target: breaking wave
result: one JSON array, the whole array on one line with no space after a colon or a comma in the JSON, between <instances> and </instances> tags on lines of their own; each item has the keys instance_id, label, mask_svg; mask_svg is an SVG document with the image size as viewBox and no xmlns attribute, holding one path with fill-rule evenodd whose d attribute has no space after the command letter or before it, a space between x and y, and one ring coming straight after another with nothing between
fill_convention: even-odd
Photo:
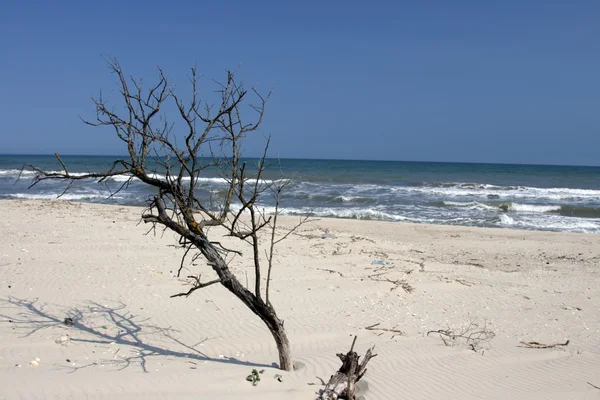
<instances>
[{"instance_id":1,"label":"breaking wave","mask_svg":"<svg viewBox=\"0 0 600 400\"><path fill-rule=\"evenodd\" d=\"M514 180L520 184L524 183L532 185L504 185L469 182L470 178L464 178L465 182L416 181L410 184L399 180L373 179L357 179L350 173L339 179L325 168L309 178L292 180L264 180L258 183L265 185L280 183L288 184L282 198L280 211L282 215L312 215L316 217L346 218L368 220L516 228L523 229L600 233L600 183L588 182L580 188L558 187L535 187L536 180ZM72 189L62 196L62 200L135 205L144 205L146 199L154 193L153 189L128 176L114 176L105 180L105 185L98 185L97 179L85 179L76 181ZM65 188L65 182L46 180L28 190L31 181L37 173L30 170L21 170L13 163L0 170L0 199L35 199L52 200L57 198ZM228 181L211 171L212 175L198 177L198 196L217 199L225 197ZM273 198L267 190L259 199L266 212L273 212ZM109 199L110 194L126 183L124 189ZM167 179L166 175L154 174L154 178ZM562 178L563 186L569 186L571 181ZM82 163L81 170L95 168ZM540 182L540 186L554 182L547 180ZM80 176L86 173L78 171L72 175ZM17 182L20 173L22 180ZM505 183L512 179L504 178ZM249 181L249 187L255 181Z\"/></svg>"},{"instance_id":2,"label":"breaking wave","mask_svg":"<svg viewBox=\"0 0 600 400\"><path fill-rule=\"evenodd\" d=\"M600 207L563 205L550 205L528 204L510 202L508 203L489 203L442 201L441 205L451 208L461 208L475 210L516 213L541 214L556 214L569 217L590 218L600 218Z\"/></svg>"},{"instance_id":3,"label":"breaking wave","mask_svg":"<svg viewBox=\"0 0 600 400\"><path fill-rule=\"evenodd\" d=\"M438 196L459 197L471 197L485 199L514 199L518 198L529 199L538 199L564 201L584 201L588 200L597 201L600 197L600 190L588 189L560 188L543 188L523 186L500 186L484 184L461 183L433 184L427 184L425 183L420 186L397 187L392 190L396 191L427 193Z\"/></svg>"},{"instance_id":4,"label":"breaking wave","mask_svg":"<svg viewBox=\"0 0 600 400\"><path fill-rule=\"evenodd\" d=\"M58 199L58 194L52 193L53 194L34 193L30 194L24 193L18 193L14 194L2 195L3 198L14 199L42 200L65 200L69 201L104 200L106 199L108 195L106 192L96 193L71 193L67 192ZM123 199L126 197L117 195L113 197L116 200Z\"/></svg>"}]
</instances>

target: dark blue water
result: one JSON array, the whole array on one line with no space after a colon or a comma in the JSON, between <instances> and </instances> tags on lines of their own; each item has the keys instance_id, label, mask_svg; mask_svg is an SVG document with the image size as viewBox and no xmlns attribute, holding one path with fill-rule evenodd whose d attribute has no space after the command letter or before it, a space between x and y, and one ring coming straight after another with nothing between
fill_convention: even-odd
<instances>
[{"instance_id":1,"label":"dark blue water","mask_svg":"<svg viewBox=\"0 0 600 400\"><path fill-rule=\"evenodd\" d=\"M279 161L271 160L274 167L265 179L278 179L280 162L284 177L292 179L282 203L282 214L312 214L316 216L477 226L508 227L527 229L600 233L600 167L448 163L285 159ZM0 156L0 198L55 199L65 188L65 182L43 182L30 189L26 188L35 174L26 170L19 181L14 183L23 164L30 163L47 170L61 170L60 165L53 156ZM110 199L106 198L125 181L126 177L114 177L102 185L91 180L78 183L62 198L68 200L133 205L142 205L153 190L136 181ZM97 172L106 171L116 157L86 156L63 156L72 173ZM202 194L218 196L224 193L227 184L216 172L208 170L200 177ZM260 201L267 211L273 206L272 200L267 195ZM247 164L252 165L256 160L249 159Z\"/></svg>"}]
</instances>

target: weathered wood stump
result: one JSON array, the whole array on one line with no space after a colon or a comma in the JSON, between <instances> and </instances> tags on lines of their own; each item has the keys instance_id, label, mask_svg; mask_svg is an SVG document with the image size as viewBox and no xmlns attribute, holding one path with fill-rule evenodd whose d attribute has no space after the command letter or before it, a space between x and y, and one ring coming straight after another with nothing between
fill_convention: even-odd
<instances>
[{"instance_id":1,"label":"weathered wood stump","mask_svg":"<svg viewBox=\"0 0 600 400\"><path fill-rule=\"evenodd\" d=\"M361 379L366 372L366 367L369 360L378 354L373 354L374 347L368 350L363 359L359 364L360 357L357 353L353 351L357 338L355 335L350 351L346 354L338 353L337 355L342 362L342 365L336 373L332 375L324 390L321 392L319 400L339 400L343 399L350 400L355 400L356 383Z\"/></svg>"}]
</instances>

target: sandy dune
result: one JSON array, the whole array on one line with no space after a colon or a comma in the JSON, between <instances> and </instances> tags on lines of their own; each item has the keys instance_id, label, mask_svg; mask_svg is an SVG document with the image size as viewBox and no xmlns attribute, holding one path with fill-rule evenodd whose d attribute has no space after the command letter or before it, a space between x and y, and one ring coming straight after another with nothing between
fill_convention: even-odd
<instances>
[{"instance_id":1,"label":"sandy dune","mask_svg":"<svg viewBox=\"0 0 600 400\"><path fill-rule=\"evenodd\" d=\"M170 232L161 237L143 236L148 226L138 225L140 208L47 201L1 201L0 206L0 398L121 399L311 399L340 364L334 353L347 351L354 335L358 335L357 348L361 353L374 344L379 355L372 360L366 376L366 399L600 399L600 378L600 236L590 235L324 219L311 223L279 247L272 300L285 323L299 369L289 374L272 367L277 358L273 340L263 324L224 289L214 285L187 298L169 299L186 283L174 277L181 253ZM430 330L462 328L471 321L496 335L488 342L475 343L475 351L463 340L449 341L447 347L438 334L425 335ZM530 349L519 342L534 341L546 344L566 342L570 344L548 349ZM265 370L260 383L254 387L244 379L253 368ZM232 264L243 283L249 264L235 259ZM400 330L405 334L364 328L379 323L376 328ZM75 326L64 326L66 316L74 319ZM296 219L285 218L282 225L292 225ZM283 374L283 383L273 379L276 373ZM322 232L336 237L321 239Z\"/></svg>"}]
</instances>

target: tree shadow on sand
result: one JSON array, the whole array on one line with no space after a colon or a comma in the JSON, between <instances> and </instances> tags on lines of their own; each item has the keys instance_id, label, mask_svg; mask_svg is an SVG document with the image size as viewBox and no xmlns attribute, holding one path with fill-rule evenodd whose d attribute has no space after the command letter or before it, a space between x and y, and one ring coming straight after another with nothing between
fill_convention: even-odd
<instances>
[{"instance_id":1,"label":"tree shadow on sand","mask_svg":"<svg viewBox=\"0 0 600 400\"><path fill-rule=\"evenodd\" d=\"M143 318L128 311L127 306L121 302L112 307L89 301L84 307L68 309L60 316L46 310L47 305L39 304L37 300L32 301L10 297L6 300L0 300L3 304L0 318L6 320L1 322L10 324L13 330L21 332L23 337L29 337L44 329L60 327L69 331L69 342L102 345L116 344L129 347L136 352L131 355L122 355L117 359L113 358L79 366L67 366L74 372L80 369L98 365L112 364L120 370L138 364L144 372L148 372L147 361L151 358L169 357L182 358L194 365L196 361L233 364L256 368L274 367L276 364L268 365L243 361L233 357L212 358L195 348L211 339L207 337L192 345L187 344L174 336L177 331L170 327L164 328L149 323L150 318ZM167 348L176 344L186 350L178 351ZM150 337L157 344L147 343ZM82 337L73 337L80 333ZM15 312L12 316L11 311Z\"/></svg>"}]
</instances>

